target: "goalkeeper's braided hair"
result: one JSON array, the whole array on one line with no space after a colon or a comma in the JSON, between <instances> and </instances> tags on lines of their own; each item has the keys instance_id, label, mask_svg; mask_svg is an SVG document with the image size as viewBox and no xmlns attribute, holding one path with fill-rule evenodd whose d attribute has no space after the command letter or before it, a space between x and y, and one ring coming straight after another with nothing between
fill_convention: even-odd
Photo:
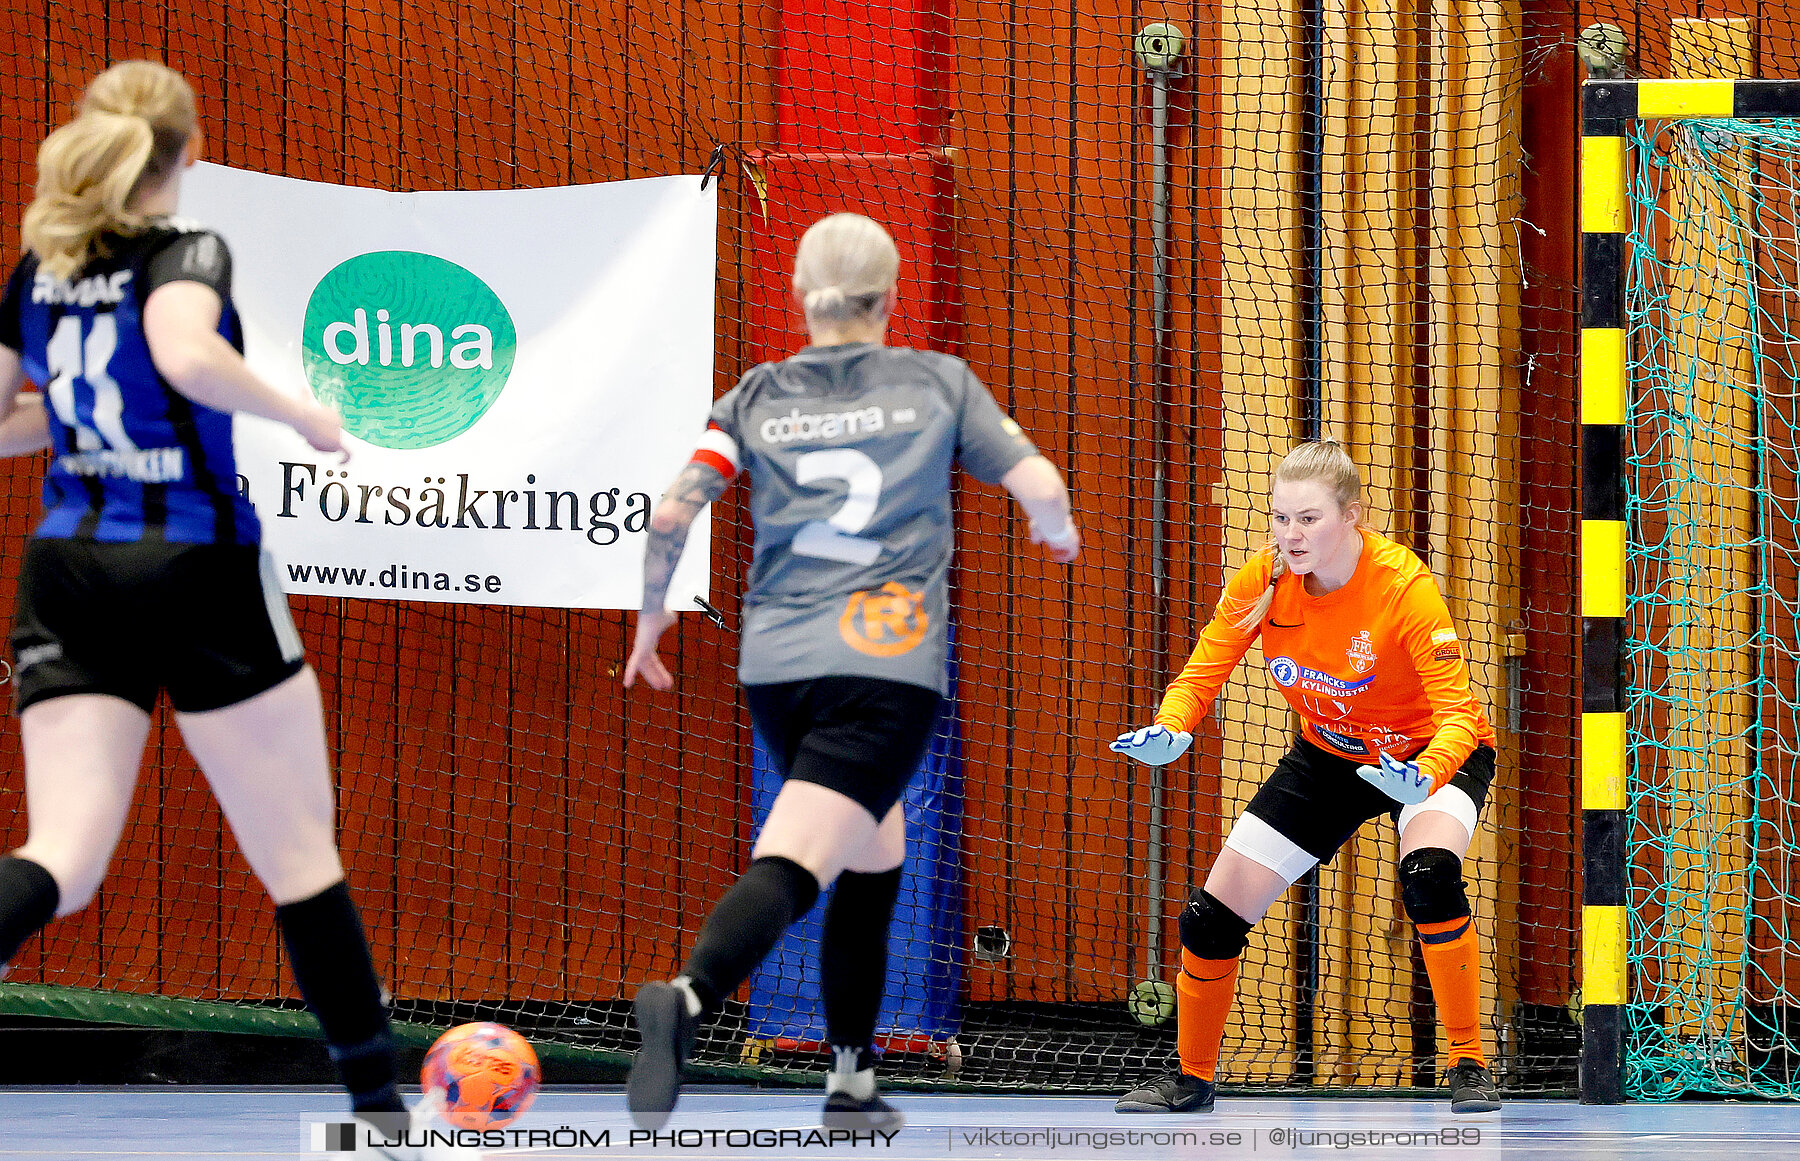
<instances>
[{"instance_id":1,"label":"goalkeeper's braided hair","mask_svg":"<svg viewBox=\"0 0 1800 1161\"><path fill-rule=\"evenodd\" d=\"M1271 483L1319 480L1324 482L1341 510L1363 502L1360 473L1343 446L1334 440L1318 440L1300 444L1285 457L1274 473ZM1269 610L1277 583L1289 572L1271 534L1264 549L1273 557L1270 583L1245 611L1232 619L1237 628L1247 633L1253 633ZM1358 528L1368 526L1359 518Z\"/></svg>"}]
</instances>

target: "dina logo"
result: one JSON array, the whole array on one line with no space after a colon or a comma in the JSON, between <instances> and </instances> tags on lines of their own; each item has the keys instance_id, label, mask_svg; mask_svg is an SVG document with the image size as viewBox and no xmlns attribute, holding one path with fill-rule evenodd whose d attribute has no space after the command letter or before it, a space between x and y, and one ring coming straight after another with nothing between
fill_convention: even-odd
<instances>
[{"instance_id":1,"label":"dina logo","mask_svg":"<svg viewBox=\"0 0 1800 1161\"><path fill-rule=\"evenodd\" d=\"M517 344L514 322L496 294L474 273L446 259L411 251L384 251L358 255L338 265L321 280L309 299L303 325L302 358L307 379L317 399L340 410L348 433L377 446L399 449L434 447L472 428L500 394L513 368Z\"/></svg>"}]
</instances>

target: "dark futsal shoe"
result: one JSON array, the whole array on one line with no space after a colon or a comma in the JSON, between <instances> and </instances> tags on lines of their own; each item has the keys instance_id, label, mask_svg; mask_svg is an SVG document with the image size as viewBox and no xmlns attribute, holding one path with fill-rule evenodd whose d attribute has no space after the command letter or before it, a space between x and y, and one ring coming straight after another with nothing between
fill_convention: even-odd
<instances>
[{"instance_id":1,"label":"dark futsal shoe","mask_svg":"<svg viewBox=\"0 0 1800 1161\"><path fill-rule=\"evenodd\" d=\"M1448 1072L1448 1084L1451 1090L1451 1112L1457 1114L1476 1113L1498 1111L1501 1106L1498 1088L1491 1072L1486 1066L1468 1058L1462 1058L1453 1063Z\"/></svg>"},{"instance_id":2,"label":"dark futsal shoe","mask_svg":"<svg viewBox=\"0 0 1800 1161\"><path fill-rule=\"evenodd\" d=\"M685 990L664 982L651 982L640 988L635 1001L635 1019L642 1043L634 1058L627 1084L627 1107L633 1122L639 1129L658 1130L667 1122L679 1095L683 1067L694 1047L699 1020L689 1013Z\"/></svg>"},{"instance_id":3,"label":"dark futsal shoe","mask_svg":"<svg viewBox=\"0 0 1800 1161\"><path fill-rule=\"evenodd\" d=\"M828 1094L821 1119L822 1126L828 1129L858 1132L891 1132L900 1130L906 1124L903 1114L883 1100L877 1092L868 1101L860 1101L847 1092L840 1091Z\"/></svg>"},{"instance_id":4,"label":"dark futsal shoe","mask_svg":"<svg viewBox=\"0 0 1800 1161\"><path fill-rule=\"evenodd\" d=\"M1115 1105L1115 1113L1209 1113L1214 1111L1214 1083L1177 1071L1150 1081L1119 1098Z\"/></svg>"}]
</instances>

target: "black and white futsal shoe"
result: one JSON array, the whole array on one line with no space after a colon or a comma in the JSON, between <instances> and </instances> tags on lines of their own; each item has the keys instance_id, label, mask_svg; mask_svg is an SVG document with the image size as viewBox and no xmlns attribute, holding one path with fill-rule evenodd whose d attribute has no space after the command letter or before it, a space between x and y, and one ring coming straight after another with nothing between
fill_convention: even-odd
<instances>
[{"instance_id":1,"label":"black and white futsal shoe","mask_svg":"<svg viewBox=\"0 0 1800 1161\"><path fill-rule=\"evenodd\" d=\"M1491 1072L1486 1066L1468 1058L1462 1058L1454 1062L1448 1071L1448 1084L1451 1090L1451 1111L1456 1114L1490 1112L1500 1110L1501 1104L1498 1087Z\"/></svg>"},{"instance_id":2,"label":"black and white futsal shoe","mask_svg":"<svg viewBox=\"0 0 1800 1161\"><path fill-rule=\"evenodd\" d=\"M1154 1079L1128 1092L1115 1103L1115 1111L1121 1113L1211 1113L1214 1109L1214 1083L1177 1071Z\"/></svg>"}]
</instances>

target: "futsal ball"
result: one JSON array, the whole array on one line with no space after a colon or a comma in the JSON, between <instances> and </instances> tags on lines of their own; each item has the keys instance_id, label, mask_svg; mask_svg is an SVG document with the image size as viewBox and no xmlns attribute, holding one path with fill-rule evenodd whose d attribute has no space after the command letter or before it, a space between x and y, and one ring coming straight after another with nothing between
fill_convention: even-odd
<instances>
[{"instance_id":1,"label":"futsal ball","mask_svg":"<svg viewBox=\"0 0 1800 1161\"><path fill-rule=\"evenodd\" d=\"M540 1087L540 1070L535 1052L523 1037L501 1024L468 1023L446 1031L427 1052L421 1074L421 1084L428 1097L434 1099L446 1121L459 1129L481 1130L505 1126L527 1110Z\"/></svg>"},{"instance_id":2,"label":"futsal ball","mask_svg":"<svg viewBox=\"0 0 1800 1161\"><path fill-rule=\"evenodd\" d=\"M1149 1027L1158 1027L1167 1023L1176 1013L1176 990L1166 982L1146 980L1135 985L1130 995L1129 1008L1132 1015L1140 1024Z\"/></svg>"}]
</instances>

